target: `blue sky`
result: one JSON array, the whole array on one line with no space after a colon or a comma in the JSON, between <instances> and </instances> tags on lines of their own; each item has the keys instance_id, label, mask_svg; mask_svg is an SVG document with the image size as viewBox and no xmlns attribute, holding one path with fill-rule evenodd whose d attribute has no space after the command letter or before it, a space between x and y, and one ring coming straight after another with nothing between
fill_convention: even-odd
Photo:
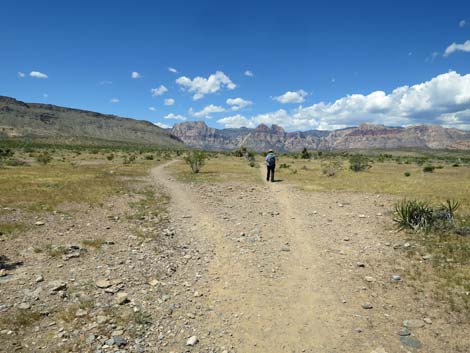
<instances>
[{"instance_id":1,"label":"blue sky","mask_svg":"<svg viewBox=\"0 0 470 353\"><path fill-rule=\"evenodd\" d=\"M466 1L323 1L185 1L16 1L2 3L0 66L0 94L31 102L44 102L147 120L166 126L185 120L202 120L215 127L255 126L260 123L276 123L289 130L330 129L367 123L382 123L388 125L437 124L470 130L470 2Z\"/></svg>"}]
</instances>

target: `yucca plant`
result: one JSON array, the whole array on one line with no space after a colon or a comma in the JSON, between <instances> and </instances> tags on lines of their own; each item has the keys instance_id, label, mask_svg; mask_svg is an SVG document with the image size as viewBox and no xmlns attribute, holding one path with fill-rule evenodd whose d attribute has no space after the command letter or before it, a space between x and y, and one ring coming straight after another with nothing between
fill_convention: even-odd
<instances>
[{"instance_id":1,"label":"yucca plant","mask_svg":"<svg viewBox=\"0 0 470 353\"><path fill-rule=\"evenodd\" d=\"M433 209L427 202L418 200L406 200L406 199L399 202L395 205L394 214L394 221L398 223L400 229L411 229L415 231L428 230L432 224L433 220Z\"/></svg>"}]
</instances>

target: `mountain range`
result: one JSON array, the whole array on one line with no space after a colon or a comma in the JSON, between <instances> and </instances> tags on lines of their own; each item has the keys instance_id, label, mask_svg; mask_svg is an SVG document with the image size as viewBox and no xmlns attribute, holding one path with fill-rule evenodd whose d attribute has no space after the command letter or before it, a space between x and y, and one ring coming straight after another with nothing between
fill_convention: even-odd
<instances>
[{"instance_id":1,"label":"mountain range","mask_svg":"<svg viewBox=\"0 0 470 353\"><path fill-rule=\"evenodd\" d=\"M470 132L433 125L425 125L406 127L388 127L381 125L364 124L359 126L332 131L323 131L315 130L300 132L287 132L281 127L277 125L269 126L262 124L255 128L223 129L210 128L203 121L177 123L169 131L190 147L213 150L231 150L242 146L257 151L265 151L271 148L281 152L299 151L305 148L312 150L385 149L415 148L420 149L459 149L470 150Z\"/></svg>"},{"instance_id":2,"label":"mountain range","mask_svg":"<svg viewBox=\"0 0 470 353\"><path fill-rule=\"evenodd\" d=\"M172 148L190 147L211 150L231 150L244 147L257 151L265 151L271 148L282 152L299 151L305 148L310 150L389 149L411 148L416 149L451 149L470 150L470 132L431 125L425 125L406 127L388 127L381 125L364 124L359 126L332 131L313 130L309 131L286 132L281 126L273 125L269 126L262 124L255 128L242 128L218 129L207 126L203 121L177 123L170 129L163 129L150 122L46 104L32 103L25 103L10 97L0 96L0 139L37 139L43 141L67 143L138 144Z\"/></svg>"}]
</instances>

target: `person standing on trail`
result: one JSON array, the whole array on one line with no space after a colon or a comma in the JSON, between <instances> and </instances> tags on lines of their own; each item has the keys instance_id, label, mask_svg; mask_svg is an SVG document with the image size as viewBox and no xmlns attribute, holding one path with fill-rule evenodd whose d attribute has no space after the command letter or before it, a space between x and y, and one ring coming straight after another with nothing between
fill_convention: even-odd
<instances>
[{"instance_id":1,"label":"person standing on trail","mask_svg":"<svg viewBox=\"0 0 470 353\"><path fill-rule=\"evenodd\" d=\"M274 182L274 176L276 160L276 157L272 149L270 149L267 154L265 159L267 167L267 175L266 180L269 181Z\"/></svg>"}]
</instances>

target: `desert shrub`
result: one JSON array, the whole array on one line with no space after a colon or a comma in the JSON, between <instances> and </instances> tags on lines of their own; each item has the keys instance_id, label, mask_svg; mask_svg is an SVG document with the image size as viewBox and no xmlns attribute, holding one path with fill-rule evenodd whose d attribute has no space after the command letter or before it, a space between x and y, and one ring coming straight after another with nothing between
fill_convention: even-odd
<instances>
[{"instance_id":1,"label":"desert shrub","mask_svg":"<svg viewBox=\"0 0 470 353\"><path fill-rule=\"evenodd\" d=\"M311 154L308 152L307 148L304 147L301 153L301 158L304 159L309 159L311 158Z\"/></svg>"},{"instance_id":2,"label":"desert shrub","mask_svg":"<svg viewBox=\"0 0 470 353\"><path fill-rule=\"evenodd\" d=\"M406 171L405 173L404 171L404 176L407 177L408 177L412 174L410 172Z\"/></svg>"},{"instance_id":3,"label":"desert shrub","mask_svg":"<svg viewBox=\"0 0 470 353\"><path fill-rule=\"evenodd\" d=\"M254 159L249 161L249 166L251 167L255 167L256 165L256 163Z\"/></svg>"},{"instance_id":4,"label":"desert shrub","mask_svg":"<svg viewBox=\"0 0 470 353\"><path fill-rule=\"evenodd\" d=\"M42 152L36 156L36 161L41 164L46 165L52 161L52 158L49 152L48 151L44 151Z\"/></svg>"},{"instance_id":5,"label":"desert shrub","mask_svg":"<svg viewBox=\"0 0 470 353\"><path fill-rule=\"evenodd\" d=\"M454 201L448 200L443 204L437 207L432 207L428 202L419 200L408 200L404 199L396 204L394 210L394 220L398 225L400 229L410 229L416 231L447 230L453 227L454 223L455 211L459 208L460 204Z\"/></svg>"},{"instance_id":6,"label":"desert shrub","mask_svg":"<svg viewBox=\"0 0 470 353\"><path fill-rule=\"evenodd\" d=\"M26 163L25 161L13 158L11 158L5 161L5 165L10 166L23 166L27 165L27 161Z\"/></svg>"},{"instance_id":7,"label":"desert shrub","mask_svg":"<svg viewBox=\"0 0 470 353\"><path fill-rule=\"evenodd\" d=\"M350 157L349 156L350 169L355 172L358 172L367 170L371 168L370 161L366 156L360 155L354 155Z\"/></svg>"},{"instance_id":8,"label":"desert shrub","mask_svg":"<svg viewBox=\"0 0 470 353\"><path fill-rule=\"evenodd\" d=\"M456 163L452 164L452 167L460 167L460 164L459 163Z\"/></svg>"},{"instance_id":9,"label":"desert shrub","mask_svg":"<svg viewBox=\"0 0 470 353\"><path fill-rule=\"evenodd\" d=\"M106 157L108 161L112 161L114 159L115 155L112 153L106 156Z\"/></svg>"},{"instance_id":10,"label":"desert shrub","mask_svg":"<svg viewBox=\"0 0 470 353\"><path fill-rule=\"evenodd\" d=\"M200 170L204 164L207 157L205 153L202 151L195 150L190 152L189 153L184 159L186 163L190 166L192 172L195 173L199 173Z\"/></svg>"},{"instance_id":11,"label":"desert shrub","mask_svg":"<svg viewBox=\"0 0 470 353\"><path fill-rule=\"evenodd\" d=\"M423 172L430 173L432 173L436 168L436 167L430 164L426 165L423 168Z\"/></svg>"},{"instance_id":12,"label":"desert shrub","mask_svg":"<svg viewBox=\"0 0 470 353\"><path fill-rule=\"evenodd\" d=\"M123 163L125 164L129 164L133 163L136 159L138 157L134 154L130 154L132 155L125 156L124 159Z\"/></svg>"},{"instance_id":13,"label":"desert shrub","mask_svg":"<svg viewBox=\"0 0 470 353\"><path fill-rule=\"evenodd\" d=\"M342 170L343 166L342 161L338 158L334 158L330 159L325 159L321 161L321 168L323 175L330 177L336 176L339 171Z\"/></svg>"},{"instance_id":14,"label":"desert shrub","mask_svg":"<svg viewBox=\"0 0 470 353\"><path fill-rule=\"evenodd\" d=\"M149 155L145 155L145 160L154 160L154 156L151 154L147 154Z\"/></svg>"},{"instance_id":15,"label":"desert shrub","mask_svg":"<svg viewBox=\"0 0 470 353\"><path fill-rule=\"evenodd\" d=\"M246 147L240 147L240 148L234 151L233 150L233 155L236 157L242 157L246 154L247 150Z\"/></svg>"},{"instance_id":16,"label":"desert shrub","mask_svg":"<svg viewBox=\"0 0 470 353\"><path fill-rule=\"evenodd\" d=\"M279 168L282 169L287 169L291 167L289 164L283 163L281 164L280 164Z\"/></svg>"}]
</instances>

